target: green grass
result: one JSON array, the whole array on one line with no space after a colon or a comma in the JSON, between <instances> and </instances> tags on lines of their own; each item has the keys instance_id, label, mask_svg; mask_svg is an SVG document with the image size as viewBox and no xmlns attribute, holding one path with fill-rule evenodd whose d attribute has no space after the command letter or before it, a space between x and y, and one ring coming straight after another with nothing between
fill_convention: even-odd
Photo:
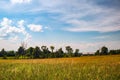
<instances>
[{"instance_id":1,"label":"green grass","mask_svg":"<svg viewBox=\"0 0 120 80\"><path fill-rule=\"evenodd\" d=\"M75 58L69 58L51 59L37 59L31 60L33 59L28 60L24 59L20 60L0 60L0 80L120 80L120 55L116 55L114 56L95 56Z\"/></svg>"}]
</instances>

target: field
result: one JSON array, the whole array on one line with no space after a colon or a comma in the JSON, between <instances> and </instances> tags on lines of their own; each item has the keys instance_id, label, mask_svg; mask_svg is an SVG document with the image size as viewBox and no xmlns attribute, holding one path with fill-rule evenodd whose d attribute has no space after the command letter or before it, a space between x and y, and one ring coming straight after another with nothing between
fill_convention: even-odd
<instances>
[{"instance_id":1,"label":"field","mask_svg":"<svg viewBox=\"0 0 120 80\"><path fill-rule=\"evenodd\" d=\"M67 58L43 59L18 59L20 60L10 59L8 60L0 59L0 80L120 80L120 55L110 55L108 56L86 56L75 58Z\"/></svg>"}]
</instances>

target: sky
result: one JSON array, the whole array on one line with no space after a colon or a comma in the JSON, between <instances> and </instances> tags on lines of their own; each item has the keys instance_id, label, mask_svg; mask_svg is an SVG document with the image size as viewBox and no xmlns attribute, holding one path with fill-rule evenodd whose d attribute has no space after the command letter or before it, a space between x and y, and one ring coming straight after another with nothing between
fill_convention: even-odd
<instances>
[{"instance_id":1,"label":"sky","mask_svg":"<svg viewBox=\"0 0 120 80\"><path fill-rule=\"evenodd\" d=\"M0 0L0 49L4 48L6 50L17 50L21 44L21 42L25 42L27 45L27 47L33 46L32 47L45 45L49 47L51 45L55 46L55 50L62 47L63 49L66 46L70 46L74 49L80 49L80 52L93 52L99 49L103 46L105 46L109 48L110 49L120 49L120 0Z\"/></svg>"}]
</instances>

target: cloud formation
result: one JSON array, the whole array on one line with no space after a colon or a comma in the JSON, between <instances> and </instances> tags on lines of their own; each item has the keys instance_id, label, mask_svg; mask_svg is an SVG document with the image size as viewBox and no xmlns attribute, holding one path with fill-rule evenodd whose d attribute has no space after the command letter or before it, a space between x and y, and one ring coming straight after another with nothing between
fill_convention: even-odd
<instances>
[{"instance_id":1,"label":"cloud formation","mask_svg":"<svg viewBox=\"0 0 120 80\"><path fill-rule=\"evenodd\" d=\"M108 41L112 41L106 44L109 45L118 47L120 47L114 44L120 43L120 38L118 38L120 29L120 0L53 0L55 1L47 0L0 0L0 12L1 14L0 18L1 18L5 16L12 18L13 20L5 18L1 21L0 22L0 39L4 39L17 40L22 37L20 35L24 36L24 40L25 38L27 39L32 36L29 31L33 31L34 33L31 33L35 35L40 33L35 33L36 32L42 32L44 29L46 35L40 35L41 39L39 40L45 39L49 41L54 41L59 43L59 40L61 40L60 36L58 40L58 41L53 40L53 38L48 40L48 36L54 35L57 36L61 35L63 40L67 41L65 42L70 41L69 38L75 36L71 45L75 47L75 48L79 48L78 47L82 49L82 47L86 48L90 48L96 46L97 48L100 44L100 47L107 43L103 42L105 43L99 43L95 41L101 41L101 42L105 40ZM79 44L79 40L83 40L87 41L89 42L82 43ZM111 36L111 38L107 37L108 34L114 34L109 36ZM64 32L67 35L71 35L69 36L64 36ZM115 41L113 44L113 36ZM46 26L50 26L48 27L43 27L43 25ZM95 44L91 42L96 42L94 43L97 45L92 45ZM26 24L25 21L29 21ZM75 41L78 41L78 43L77 42L74 44ZM14 20L18 20L20 21L14 21ZM43 40L44 44L45 40ZM42 23L42 25L39 24ZM115 34L118 33L118 35ZM93 38L92 39L92 40L89 39ZM52 30L51 32L49 31ZM82 35L84 36L79 36ZM85 36L87 37L82 37ZM80 46L81 45L82 45L84 46Z\"/></svg>"},{"instance_id":2,"label":"cloud formation","mask_svg":"<svg viewBox=\"0 0 120 80\"><path fill-rule=\"evenodd\" d=\"M14 23L14 21L9 19L5 17L5 19L4 17L0 23L0 38L3 39L17 40L20 38L17 36L21 34L25 36L24 40L26 41L30 39L29 38L32 36L25 30L24 21L24 20L17 21L17 25L15 21Z\"/></svg>"},{"instance_id":3,"label":"cloud formation","mask_svg":"<svg viewBox=\"0 0 120 80\"><path fill-rule=\"evenodd\" d=\"M68 24L70 25L70 26L63 28L65 30L75 32L87 32L91 31L102 32L111 32L120 31L120 21L119 23L120 17L120 11L115 8L116 7L111 8L103 7L106 5L102 6L102 7L94 3L94 6L92 1L87 1L80 3L79 2L77 3L79 4L75 3L72 4L74 9L71 9L66 12L64 17L61 19L64 21ZM105 4L107 4L106 2Z\"/></svg>"},{"instance_id":4,"label":"cloud formation","mask_svg":"<svg viewBox=\"0 0 120 80\"><path fill-rule=\"evenodd\" d=\"M80 32L87 32L91 31L102 32L111 32L120 31L120 11L118 9L119 5L119 1L117 0L98 0L94 1L84 0L69 0L69 3L68 0L57 0L53 2L52 2L48 0L42 0L38 1L39 0L35 1L32 3L37 3L37 6L33 5L34 7L27 11L30 12L35 13L39 13L44 12L54 14L58 14L61 16L53 16L53 19L54 17L59 24L60 20L63 24L67 24L70 26L62 26L58 29L67 30L65 31ZM117 7L116 8L114 5L116 4Z\"/></svg>"},{"instance_id":5,"label":"cloud formation","mask_svg":"<svg viewBox=\"0 0 120 80\"><path fill-rule=\"evenodd\" d=\"M38 32L42 32L43 30L42 29L42 25L29 24L28 27L31 31Z\"/></svg>"},{"instance_id":6,"label":"cloud formation","mask_svg":"<svg viewBox=\"0 0 120 80\"><path fill-rule=\"evenodd\" d=\"M12 13L16 12L20 13L24 13L31 14L34 16L34 14L39 13L37 14L45 13L49 13L55 15L53 14L58 14L61 16L50 16L55 19L57 23L66 24L70 25L69 26L65 26L63 25L60 27L58 28L60 29L68 31L77 32L87 32L91 31L102 32L111 32L120 31L120 11L118 9L120 8L119 3L120 5L119 0L98 0L94 1L84 0L69 0L69 3L68 0L57 0L53 1L47 0L34 0L36 1L30 0L10 0L10 2L11 3L0 1L0 4L5 6L3 8L3 9ZM10 3L12 4L23 3L30 3L31 1L31 4L29 5L18 5L10 6ZM6 7L8 6L4 4L8 4L9 6L10 7ZM42 16L36 16L40 18ZM54 22L51 24L55 24Z\"/></svg>"},{"instance_id":7,"label":"cloud formation","mask_svg":"<svg viewBox=\"0 0 120 80\"><path fill-rule=\"evenodd\" d=\"M16 3L20 4L25 3L29 3L33 0L11 0L9 1L13 4L18 4Z\"/></svg>"}]
</instances>

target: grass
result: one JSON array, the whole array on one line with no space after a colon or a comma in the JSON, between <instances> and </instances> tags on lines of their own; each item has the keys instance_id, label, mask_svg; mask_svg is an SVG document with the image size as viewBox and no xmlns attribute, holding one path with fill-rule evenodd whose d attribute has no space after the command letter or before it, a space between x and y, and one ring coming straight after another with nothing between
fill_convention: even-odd
<instances>
[{"instance_id":1,"label":"grass","mask_svg":"<svg viewBox=\"0 0 120 80\"><path fill-rule=\"evenodd\" d=\"M19 60L13 59L6 60L0 59L0 80L120 80L120 55L110 55L108 56L89 56L74 58L68 58L50 59L23 59Z\"/></svg>"}]
</instances>

